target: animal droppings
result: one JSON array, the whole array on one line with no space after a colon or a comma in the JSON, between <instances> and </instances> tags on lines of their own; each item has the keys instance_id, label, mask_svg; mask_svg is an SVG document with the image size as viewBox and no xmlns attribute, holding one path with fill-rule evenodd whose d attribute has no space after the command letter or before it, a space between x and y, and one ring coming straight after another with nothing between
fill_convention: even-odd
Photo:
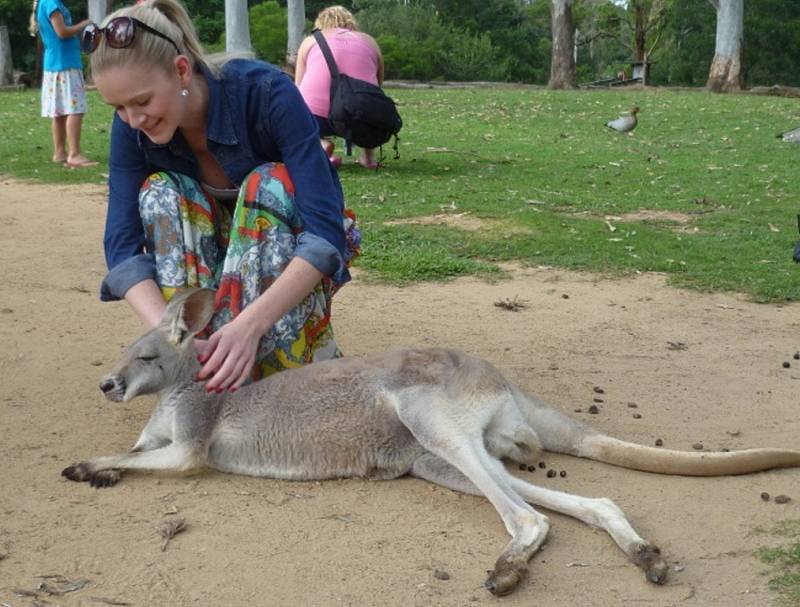
<instances>
[{"instance_id":1,"label":"animal droppings","mask_svg":"<svg viewBox=\"0 0 800 607\"><path fill-rule=\"evenodd\" d=\"M657 447L663 446L663 441L661 438L657 438L655 441L655 446L659 446Z\"/></svg>"},{"instance_id":2,"label":"animal droppings","mask_svg":"<svg viewBox=\"0 0 800 607\"><path fill-rule=\"evenodd\" d=\"M766 492L762 492L760 495L761 499L766 502L770 500L770 494Z\"/></svg>"},{"instance_id":3,"label":"animal droppings","mask_svg":"<svg viewBox=\"0 0 800 607\"><path fill-rule=\"evenodd\" d=\"M567 476L567 472L565 470L561 470L559 473L559 475L561 478L565 478Z\"/></svg>"},{"instance_id":4,"label":"animal droppings","mask_svg":"<svg viewBox=\"0 0 800 607\"><path fill-rule=\"evenodd\" d=\"M597 414L599 413L599 409L596 405L592 404L588 409L588 412L591 414Z\"/></svg>"},{"instance_id":5,"label":"animal droppings","mask_svg":"<svg viewBox=\"0 0 800 607\"><path fill-rule=\"evenodd\" d=\"M545 475L549 478L552 478L556 476L556 471L552 469L551 469L547 471L547 475Z\"/></svg>"},{"instance_id":6,"label":"animal droppings","mask_svg":"<svg viewBox=\"0 0 800 607\"><path fill-rule=\"evenodd\" d=\"M790 362L788 361L784 361L782 364L783 368L790 368L791 366Z\"/></svg>"},{"instance_id":7,"label":"animal droppings","mask_svg":"<svg viewBox=\"0 0 800 607\"><path fill-rule=\"evenodd\" d=\"M783 504L787 503L792 500L789 496L785 495L779 495L774 498L774 502L778 504Z\"/></svg>"}]
</instances>

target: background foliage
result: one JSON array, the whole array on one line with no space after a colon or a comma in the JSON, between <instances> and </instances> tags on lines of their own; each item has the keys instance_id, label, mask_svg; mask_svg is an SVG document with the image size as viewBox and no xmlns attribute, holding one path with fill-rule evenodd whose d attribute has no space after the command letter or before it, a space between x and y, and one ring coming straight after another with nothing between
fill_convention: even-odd
<instances>
[{"instance_id":1,"label":"background foliage","mask_svg":"<svg viewBox=\"0 0 800 607\"><path fill-rule=\"evenodd\" d=\"M550 0L346 0L339 2L356 13L363 30L375 36L385 53L387 78L430 80L489 80L546 84L550 68ZM746 0L744 58L746 85L800 85L800 3L796 0ZM707 0L668 0L664 31L654 54L650 84L696 86L705 84L714 51L716 13ZM610 0L575 0L573 11L579 41L577 70L579 81L586 82L615 75L633 56L621 41L631 38L629 10ZM280 64L286 52L286 0L250 0L251 35L256 52L263 58ZM0 24L8 24L16 69L33 71L36 60L36 41L26 33L32 0L0 0ZM184 0L204 43L212 50L224 49L224 0ZM319 11L332 1L305 0L308 29ZM76 19L86 14L85 0L65 0Z\"/></svg>"}]
</instances>

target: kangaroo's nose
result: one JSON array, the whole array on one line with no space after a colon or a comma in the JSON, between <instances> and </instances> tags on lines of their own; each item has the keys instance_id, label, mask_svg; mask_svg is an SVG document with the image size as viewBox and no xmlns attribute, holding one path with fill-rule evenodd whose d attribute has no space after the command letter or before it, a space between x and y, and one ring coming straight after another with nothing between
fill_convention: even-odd
<instances>
[{"instance_id":1,"label":"kangaroo's nose","mask_svg":"<svg viewBox=\"0 0 800 607\"><path fill-rule=\"evenodd\" d=\"M106 393L114 389L115 385L116 385L115 381L111 378L104 378L101 382L99 386L102 392Z\"/></svg>"}]
</instances>

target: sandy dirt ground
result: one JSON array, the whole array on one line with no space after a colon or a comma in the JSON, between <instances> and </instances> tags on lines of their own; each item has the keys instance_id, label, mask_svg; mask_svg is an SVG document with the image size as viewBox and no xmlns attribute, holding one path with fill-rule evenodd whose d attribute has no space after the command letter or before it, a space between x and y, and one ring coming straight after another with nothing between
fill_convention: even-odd
<instances>
[{"instance_id":1,"label":"sandy dirt ground","mask_svg":"<svg viewBox=\"0 0 800 607\"><path fill-rule=\"evenodd\" d=\"M200 471L184 475L130 474L116 487L100 491L61 478L62 468L85 457L126 450L134 443L155 401L145 397L124 405L106 402L96 385L142 328L126 305L99 303L97 289L105 270L100 247L105 203L100 187L34 186L0 179L0 253L6 278L0 296L0 461L0 603L14 607L39 605L234 606L270 605L451 606L503 604L553 606L700 605L752 607L769 605L768 569L756 556L757 549L781 541L757 530L800 517L800 469L722 478L663 477L561 456L544 457L548 467L567 471L567 477L546 478L542 470L515 473L544 486L591 496L610 496L625 510L641 534L660 545L672 568L666 586L651 586L604 533L552 512L550 542L531 561L531 574L510 597L495 599L481 585L508 538L498 515L485 499L458 494L412 478L388 482L345 480L316 483L287 482ZM359 276L338 294L333 317L339 342L348 356L412 345L454 346L484 356L516 382L565 411L623 439L687 450L700 442L706 450L760 446L798 448L800 367L797 305L757 305L735 295L708 295L669 288L657 274L616 281L546 268L516 268L508 279L492 284L471 279L401 288L371 284ZM184 517L188 526L163 549L157 526L175 514ZM525 306L515 313L494 304L514 298ZM761 492L794 498L784 505L762 500ZM36 589L44 588L73 590L59 597ZM603 403L593 403L596 385L604 390Z\"/></svg>"}]
</instances>

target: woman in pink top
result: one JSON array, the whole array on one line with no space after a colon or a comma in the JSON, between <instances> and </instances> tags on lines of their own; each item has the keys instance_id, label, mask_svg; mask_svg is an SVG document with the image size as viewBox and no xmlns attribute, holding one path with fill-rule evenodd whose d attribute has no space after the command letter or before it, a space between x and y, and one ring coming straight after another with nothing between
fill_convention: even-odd
<instances>
[{"instance_id":1,"label":"woman in pink top","mask_svg":"<svg viewBox=\"0 0 800 607\"><path fill-rule=\"evenodd\" d=\"M315 29L319 29L326 38L340 72L353 77L381 86L383 82L384 70L383 58L377 42L368 34L358 31L355 18L348 10L340 6L331 6L320 12L314 24ZM300 45L296 62L295 81L306 103L319 124L322 145L332 162L337 166L341 163L341 157L332 156L334 142L325 138L334 135L328 121L331 77L327 63L313 36L308 36ZM378 166L374 156L374 149L363 149L357 161L364 167L374 169Z\"/></svg>"}]
</instances>

